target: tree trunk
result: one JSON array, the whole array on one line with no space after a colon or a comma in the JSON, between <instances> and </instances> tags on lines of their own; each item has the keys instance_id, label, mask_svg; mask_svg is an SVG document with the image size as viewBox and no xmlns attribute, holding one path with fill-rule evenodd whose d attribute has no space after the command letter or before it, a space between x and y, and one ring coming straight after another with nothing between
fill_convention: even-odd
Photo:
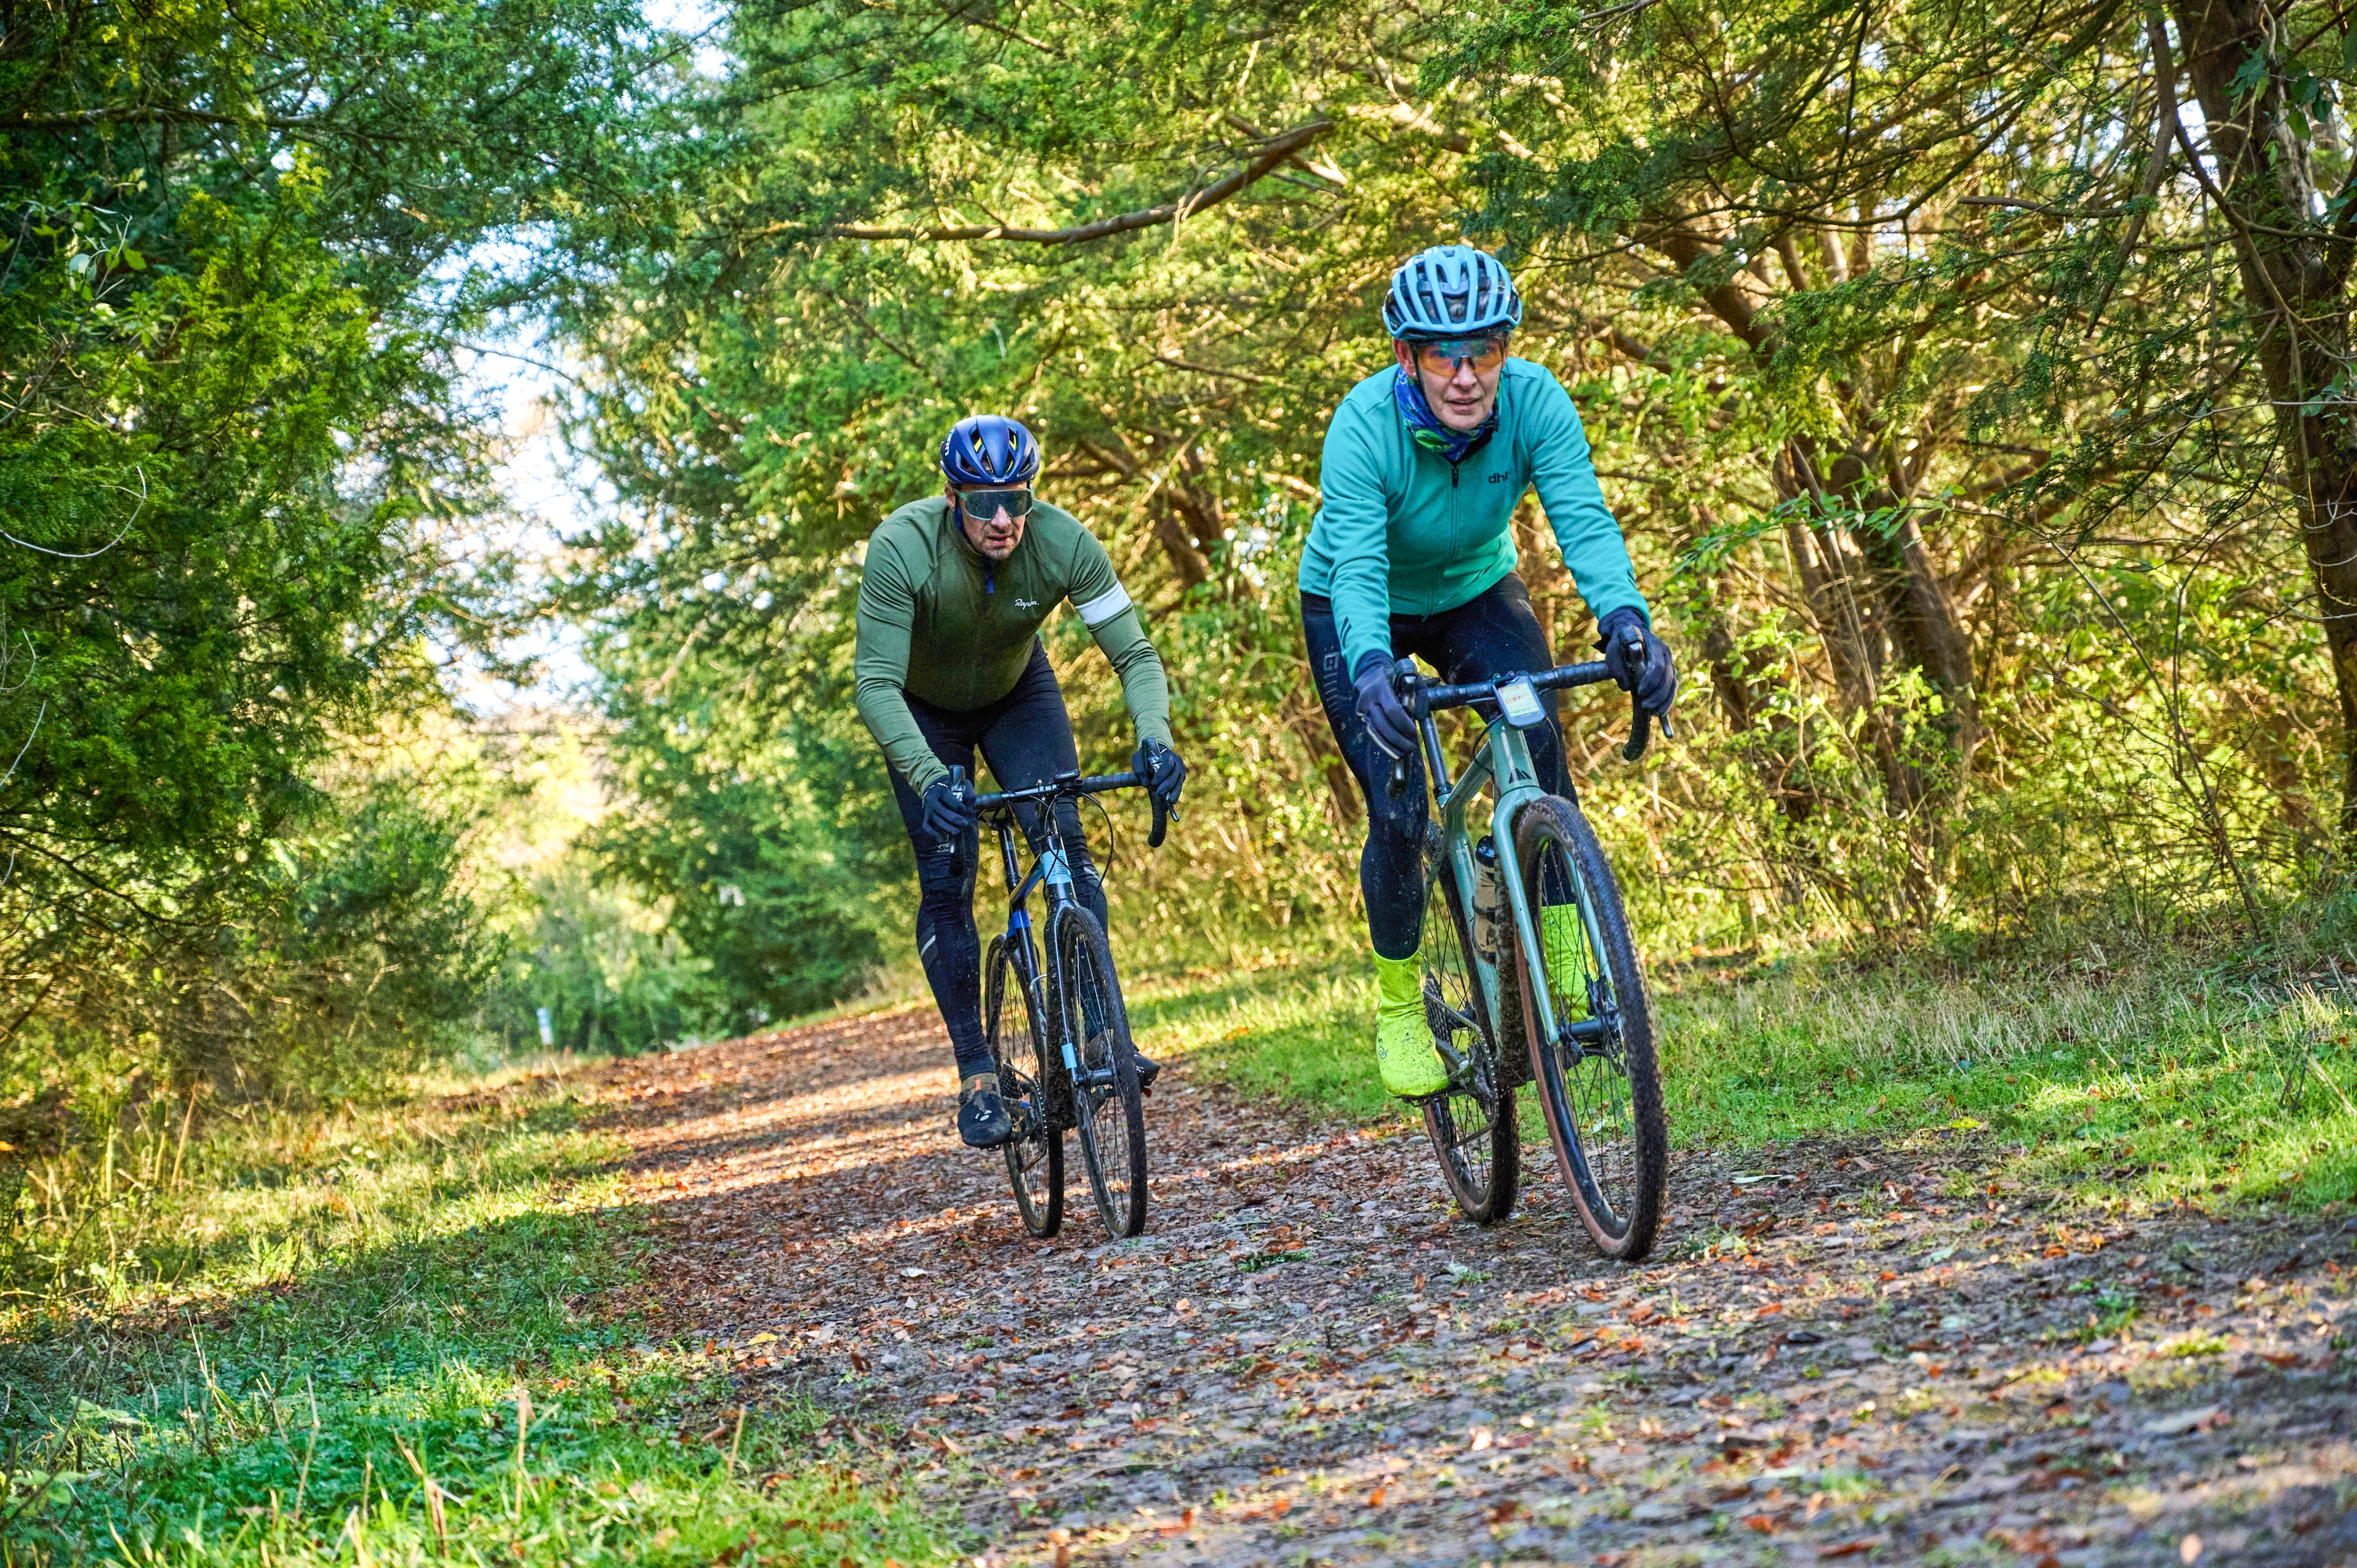
<instances>
[{"instance_id":1,"label":"tree trunk","mask_svg":"<svg viewBox=\"0 0 2357 1568\"><path fill-rule=\"evenodd\" d=\"M2347 360L2351 333L2347 288L2357 214L2320 222L2315 173L2306 143L2287 114L2285 64L2276 55L2280 25L2262 0L2179 0L2172 5L2185 70L2204 112L2215 174L2203 167L2189 140L2181 144L2203 186L2228 221L2244 289L2258 336L2258 359L2273 406L2289 494L2317 595L2317 607L2333 667L2341 715L2341 798L2338 830L2344 855L2357 847L2357 430L2342 404L2326 396ZM2237 91L2237 77L2255 57L2267 62L2255 92ZM2166 49L2166 38L2156 25L2151 42Z\"/></svg>"}]
</instances>

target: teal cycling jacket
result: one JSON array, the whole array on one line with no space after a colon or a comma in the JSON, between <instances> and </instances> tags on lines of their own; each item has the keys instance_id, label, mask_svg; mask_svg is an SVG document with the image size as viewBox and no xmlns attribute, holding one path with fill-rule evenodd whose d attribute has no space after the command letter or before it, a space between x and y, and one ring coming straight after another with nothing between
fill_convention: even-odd
<instances>
[{"instance_id":1,"label":"teal cycling jacket","mask_svg":"<svg viewBox=\"0 0 2357 1568\"><path fill-rule=\"evenodd\" d=\"M1416 445L1394 404L1392 367L1357 383L1338 406L1325 436L1320 479L1323 504L1314 519L1297 580L1301 591L1330 598L1349 671L1355 671L1367 652L1390 653L1389 616L1437 614L1466 604L1508 575L1518 562L1510 525L1515 504L1534 487L1578 592L1598 620L1627 606L1650 618L1621 532L1598 488L1584 429L1568 394L1546 368L1510 357L1500 372L1497 433L1458 466Z\"/></svg>"}]
</instances>

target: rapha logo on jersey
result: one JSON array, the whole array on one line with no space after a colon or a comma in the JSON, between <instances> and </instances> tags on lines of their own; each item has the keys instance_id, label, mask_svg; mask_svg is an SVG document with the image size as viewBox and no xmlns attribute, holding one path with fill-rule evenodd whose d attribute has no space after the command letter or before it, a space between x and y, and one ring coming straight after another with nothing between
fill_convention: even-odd
<instances>
[{"instance_id":1,"label":"rapha logo on jersey","mask_svg":"<svg viewBox=\"0 0 2357 1568\"><path fill-rule=\"evenodd\" d=\"M1025 610L1039 607L1039 601L1017 598L1014 601L1015 607L1020 610Z\"/></svg>"}]
</instances>

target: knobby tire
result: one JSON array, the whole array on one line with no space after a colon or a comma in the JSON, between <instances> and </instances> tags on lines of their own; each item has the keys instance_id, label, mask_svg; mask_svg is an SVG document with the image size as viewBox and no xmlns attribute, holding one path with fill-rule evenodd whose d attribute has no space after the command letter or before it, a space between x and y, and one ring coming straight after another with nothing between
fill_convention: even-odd
<instances>
[{"instance_id":1,"label":"knobby tire","mask_svg":"<svg viewBox=\"0 0 2357 1568\"><path fill-rule=\"evenodd\" d=\"M1517 868L1542 949L1537 967L1517 936L1513 959L1534 1075L1560 1168L1594 1244L1608 1257L1632 1263L1645 1257L1655 1242L1664 1199L1668 1145L1652 1015L1617 882L1592 830L1574 803L1548 796L1523 809L1515 828ZM1605 1039L1595 1043L1542 1037L1539 989L1552 999L1557 1022L1605 1019ZM1565 997L1547 970L1545 908L1570 907L1578 916L1552 958Z\"/></svg>"},{"instance_id":2,"label":"knobby tire","mask_svg":"<svg viewBox=\"0 0 2357 1568\"><path fill-rule=\"evenodd\" d=\"M1466 914L1446 860L1437 852L1442 836L1433 833L1435 851L1427 865L1427 895L1419 947L1427 1025L1436 1038L1447 1041L1472 1065L1471 1079L1422 1102L1426 1129L1453 1197L1466 1217L1485 1227L1504 1220L1512 1210L1520 1182L1520 1140L1514 1092L1503 1083L1498 1047L1500 1036L1473 974Z\"/></svg>"},{"instance_id":3,"label":"knobby tire","mask_svg":"<svg viewBox=\"0 0 2357 1568\"><path fill-rule=\"evenodd\" d=\"M1030 992L1014 968L1014 954L1002 935L992 938L985 966L985 1022L986 1039L1004 1093L1012 1109L1019 1099L1028 1109L1033 1132L1003 1146L1010 1184L1026 1230L1034 1238L1051 1238L1060 1230L1064 1206L1064 1151L1061 1122L1054 1113L1049 1090L1062 1066L1049 1057L1046 1035L1033 1011ZM1010 1037L1005 1003L1010 988L1019 997L1021 1032Z\"/></svg>"},{"instance_id":4,"label":"knobby tire","mask_svg":"<svg viewBox=\"0 0 2357 1568\"><path fill-rule=\"evenodd\" d=\"M1072 1096L1083 1158L1101 1218L1114 1237L1135 1237L1143 1231L1147 1211L1147 1174L1144 1120L1135 1049L1108 940L1102 926L1087 909L1068 905L1055 913L1053 929L1062 987L1061 1026L1072 1043L1082 1070ZM1101 1026L1092 1036L1086 1026L1092 1015Z\"/></svg>"}]
</instances>

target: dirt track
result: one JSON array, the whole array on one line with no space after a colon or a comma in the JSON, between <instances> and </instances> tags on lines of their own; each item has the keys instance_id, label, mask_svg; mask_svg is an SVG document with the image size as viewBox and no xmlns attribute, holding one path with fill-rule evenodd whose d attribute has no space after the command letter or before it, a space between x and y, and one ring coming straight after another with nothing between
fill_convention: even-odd
<instances>
[{"instance_id":1,"label":"dirt track","mask_svg":"<svg viewBox=\"0 0 2357 1568\"><path fill-rule=\"evenodd\" d=\"M1535 1169L1523 1214L1488 1232L1455 1219L1420 1138L1307 1122L1166 1076L1147 1107L1156 1208L1144 1238L1107 1246L1071 1145L1069 1220L1054 1242L1024 1240L998 1162L956 1144L939 1022L927 1010L815 1026L617 1067L602 1090L633 1151L633 1187L662 1216L662 1319L673 1336L729 1363L744 1394L818 1401L877 1462L964 1513L986 1563L1639 1563L1755 1562L2357 1564L2357 1222L2106 1217L1992 1182L1981 1149L1946 1134L1912 1148L1803 1146L1748 1158L1680 1150L1662 1261L1626 1271L1592 1256L1550 1165Z\"/></svg>"}]
</instances>

